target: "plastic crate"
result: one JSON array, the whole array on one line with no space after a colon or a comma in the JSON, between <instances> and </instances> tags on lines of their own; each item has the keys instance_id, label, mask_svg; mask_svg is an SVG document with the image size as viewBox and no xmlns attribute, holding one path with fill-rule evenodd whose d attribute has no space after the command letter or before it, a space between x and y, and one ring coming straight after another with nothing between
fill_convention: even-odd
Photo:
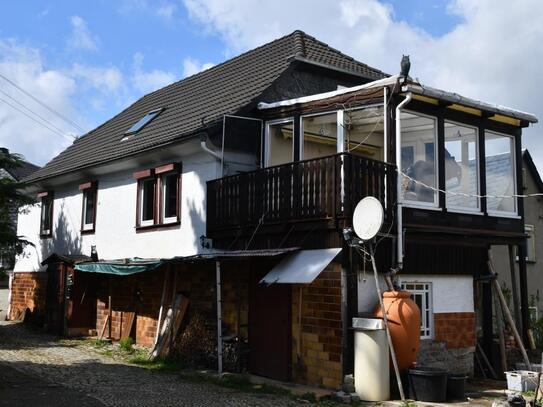
<instances>
[{"instance_id":1,"label":"plastic crate","mask_svg":"<svg viewBox=\"0 0 543 407\"><path fill-rule=\"evenodd\" d=\"M511 371L505 372L507 380L507 384L508 390L516 391L521 392L531 391L535 391L538 383L539 377L539 373L531 371L523 370L518 370L516 371Z\"/></svg>"}]
</instances>

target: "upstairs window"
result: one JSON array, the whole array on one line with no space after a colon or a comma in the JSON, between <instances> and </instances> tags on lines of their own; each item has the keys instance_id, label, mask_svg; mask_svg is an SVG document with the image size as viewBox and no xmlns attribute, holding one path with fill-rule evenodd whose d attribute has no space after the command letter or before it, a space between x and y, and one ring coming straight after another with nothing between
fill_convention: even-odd
<instances>
[{"instance_id":1,"label":"upstairs window","mask_svg":"<svg viewBox=\"0 0 543 407\"><path fill-rule=\"evenodd\" d=\"M478 198L475 196L479 194L479 170L478 147L478 130L476 128L445 121L445 182L446 190L451 193L446 194L446 204L448 209L455 209L471 211L477 211L480 207Z\"/></svg>"},{"instance_id":2,"label":"upstairs window","mask_svg":"<svg viewBox=\"0 0 543 407\"><path fill-rule=\"evenodd\" d=\"M301 148L301 155L303 160L311 159L328 156L336 154L338 149L337 144L337 112L331 113L310 115L302 117L301 124L302 141Z\"/></svg>"},{"instance_id":3,"label":"upstairs window","mask_svg":"<svg viewBox=\"0 0 543 407\"><path fill-rule=\"evenodd\" d=\"M161 108L159 109L153 110L148 113L137 122L130 127L125 133L125 137L120 141L124 141L134 134L138 132L142 129L147 125L161 113L165 109Z\"/></svg>"},{"instance_id":4,"label":"upstairs window","mask_svg":"<svg viewBox=\"0 0 543 407\"><path fill-rule=\"evenodd\" d=\"M401 181L402 185L402 199L407 202L422 206L437 206L438 202L437 195L437 159L435 146L437 145L437 126L435 118L412 113L402 112L401 117L401 140L402 172L410 178L402 177Z\"/></svg>"},{"instance_id":5,"label":"upstairs window","mask_svg":"<svg viewBox=\"0 0 543 407\"><path fill-rule=\"evenodd\" d=\"M180 166L176 164L169 164L163 166L138 172L133 175L138 179L137 200L137 223L136 227L147 227L178 223L180 219Z\"/></svg>"},{"instance_id":6,"label":"upstairs window","mask_svg":"<svg viewBox=\"0 0 543 407\"><path fill-rule=\"evenodd\" d=\"M83 191L82 192L83 196L82 211L82 220L81 229L82 233L90 233L94 232L95 228L97 200L97 184L94 182L90 182L79 185L79 189Z\"/></svg>"},{"instance_id":7,"label":"upstairs window","mask_svg":"<svg viewBox=\"0 0 543 407\"><path fill-rule=\"evenodd\" d=\"M155 196L156 178L147 178L139 181L139 220L140 218L139 226L149 226L155 224Z\"/></svg>"},{"instance_id":8,"label":"upstairs window","mask_svg":"<svg viewBox=\"0 0 543 407\"><path fill-rule=\"evenodd\" d=\"M52 192L43 192L38 194L38 196L41 200L41 205L40 228L40 237L51 237L52 235L53 204L54 200Z\"/></svg>"},{"instance_id":9,"label":"upstairs window","mask_svg":"<svg viewBox=\"0 0 543 407\"><path fill-rule=\"evenodd\" d=\"M516 200L513 196L516 192L516 187L514 147L514 137L487 131L485 133L485 158L487 201L487 210L489 214L501 215L506 214L516 214L517 209Z\"/></svg>"},{"instance_id":10,"label":"upstairs window","mask_svg":"<svg viewBox=\"0 0 543 407\"><path fill-rule=\"evenodd\" d=\"M294 157L294 142L293 119L287 119L283 120L268 122L266 126L266 165L269 166L279 165L292 162Z\"/></svg>"},{"instance_id":11,"label":"upstairs window","mask_svg":"<svg viewBox=\"0 0 543 407\"><path fill-rule=\"evenodd\" d=\"M178 202L178 174L169 174L163 175L161 179L162 192L162 213L163 221L166 223L177 221L177 216L178 212L177 208Z\"/></svg>"}]
</instances>

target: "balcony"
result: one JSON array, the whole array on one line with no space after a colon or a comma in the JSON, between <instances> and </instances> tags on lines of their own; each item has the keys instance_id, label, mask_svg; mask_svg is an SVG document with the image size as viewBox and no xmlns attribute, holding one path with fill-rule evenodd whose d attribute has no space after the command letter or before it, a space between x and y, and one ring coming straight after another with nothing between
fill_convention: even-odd
<instances>
[{"instance_id":1,"label":"balcony","mask_svg":"<svg viewBox=\"0 0 543 407\"><path fill-rule=\"evenodd\" d=\"M367 196L374 196L382 202L385 209L385 222L390 223L393 219L393 210L396 193L396 166L348 153L340 153L335 155L290 163L226 177L207 182L207 235L213 238L216 233L247 229L250 233L256 229L263 231L267 225L283 225L312 222L327 228L337 229L349 224L352 213L359 200Z\"/></svg>"}]
</instances>

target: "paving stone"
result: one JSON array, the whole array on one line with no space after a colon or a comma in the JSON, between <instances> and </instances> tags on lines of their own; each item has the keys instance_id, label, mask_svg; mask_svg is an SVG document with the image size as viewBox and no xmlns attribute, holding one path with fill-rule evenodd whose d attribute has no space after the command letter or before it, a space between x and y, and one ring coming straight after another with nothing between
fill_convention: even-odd
<instances>
[{"instance_id":1,"label":"paving stone","mask_svg":"<svg viewBox=\"0 0 543 407\"><path fill-rule=\"evenodd\" d=\"M294 406L302 404L285 396L245 393L209 384L184 381L178 375L161 373L130 365L98 353L90 346L66 344L58 341L53 337L28 328L21 324L0 321L0 363L27 375L37 377L46 382L78 391L95 399L107 406L141 406L158 405L162 407L177 406L261 406L265 407L280 406Z\"/></svg>"}]
</instances>

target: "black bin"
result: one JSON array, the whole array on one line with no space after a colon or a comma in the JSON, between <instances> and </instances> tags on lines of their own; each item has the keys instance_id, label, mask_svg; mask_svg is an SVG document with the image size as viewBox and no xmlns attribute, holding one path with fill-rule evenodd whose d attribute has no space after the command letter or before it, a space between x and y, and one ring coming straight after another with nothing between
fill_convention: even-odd
<instances>
[{"instance_id":1,"label":"black bin","mask_svg":"<svg viewBox=\"0 0 543 407\"><path fill-rule=\"evenodd\" d=\"M447 391L447 371L435 368L431 368L417 367L408 371L409 385L409 397L414 400L430 402L442 402L446 401Z\"/></svg>"},{"instance_id":2,"label":"black bin","mask_svg":"<svg viewBox=\"0 0 543 407\"><path fill-rule=\"evenodd\" d=\"M447 381L447 392L446 390L448 400L465 400L465 387L467 376L463 374L449 374Z\"/></svg>"}]
</instances>

